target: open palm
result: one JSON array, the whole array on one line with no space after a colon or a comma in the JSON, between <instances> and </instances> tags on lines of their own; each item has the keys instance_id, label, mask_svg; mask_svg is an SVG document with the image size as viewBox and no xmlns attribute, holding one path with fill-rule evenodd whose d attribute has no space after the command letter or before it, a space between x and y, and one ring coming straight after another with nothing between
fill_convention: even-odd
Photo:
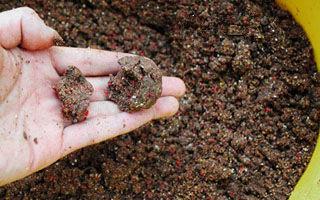
<instances>
[{"instance_id":1,"label":"open palm","mask_svg":"<svg viewBox=\"0 0 320 200\"><path fill-rule=\"evenodd\" d=\"M0 172L0 186L26 176L51 164L60 158L75 150L128 132L146 123L151 120L172 115L177 111L179 105L176 98L184 94L185 88L184 84L180 79L172 77L163 77L163 95L151 109L131 114L119 111L117 105L105 99L104 91L107 87L108 75L119 71L118 59L129 54L89 49L85 49L61 47L52 47L55 41L60 40L60 36L52 29L46 26L34 11L29 8L21 8L0 13ZM62 117L60 102L55 95L54 86L69 65L75 65L81 70L94 87L94 93L91 98L88 118L84 122L72 125Z\"/></svg>"}]
</instances>

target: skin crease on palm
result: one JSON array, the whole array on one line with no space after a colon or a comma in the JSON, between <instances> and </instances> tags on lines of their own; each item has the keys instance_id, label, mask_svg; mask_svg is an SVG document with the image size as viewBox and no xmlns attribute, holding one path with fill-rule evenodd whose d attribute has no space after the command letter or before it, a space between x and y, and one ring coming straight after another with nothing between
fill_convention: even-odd
<instances>
[{"instance_id":1,"label":"skin crease on palm","mask_svg":"<svg viewBox=\"0 0 320 200\"><path fill-rule=\"evenodd\" d=\"M118 107L113 103L105 100L104 93L108 80L108 74L119 71L118 59L128 54L98 50L62 47L54 47L53 44L61 39L57 32L47 26L32 9L24 7L0 13L0 173L0 186L22 178L48 166L64 156L80 148L106 140L131 131L154 119L172 116L177 112L179 105L177 99L185 93L185 85L181 79L173 77L163 77L163 91L162 96L152 108L139 112L131 114L119 111ZM83 122L73 125L64 120L61 111L61 104L55 95L53 87L69 65L75 65L81 70L94 87L94 93L91 98L88 118Z\"/></svg>"}]
</instances>

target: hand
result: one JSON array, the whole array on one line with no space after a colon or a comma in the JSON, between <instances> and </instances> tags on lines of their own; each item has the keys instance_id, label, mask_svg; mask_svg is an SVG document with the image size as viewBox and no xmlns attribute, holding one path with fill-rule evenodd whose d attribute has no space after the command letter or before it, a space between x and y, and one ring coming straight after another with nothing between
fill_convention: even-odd
<instances>
[{"instance_id":1,"label":"hand","mask_svg":"<svg viewBox=\"0 0 320 200\"><path fill-rule=\"evenodd\" d=\"M52 47L56 41L62 40L56 31L46 26L36 13L31 8L21 8L0 13L0 173L0 186L24 177L46 167L62 157L80 148L106 140L131 131L154 119L173 115L177 112L179 105L176 98L184 94L185 86L182 80L172 77L163 77L163 95L151 109L131 114L119 111L118 107L113 103L105 100L104 92L108 81L108 74L116 72L120 68L117 62L119 58L129 54L89 49L85 49L61 47ZM76 65L85 75L95 88L94 93L91 98L88 118L84 122L71 125L66 123L61 112L61 104L55 95L53 87L69 65Z\"/></svg>"}]
</instances>

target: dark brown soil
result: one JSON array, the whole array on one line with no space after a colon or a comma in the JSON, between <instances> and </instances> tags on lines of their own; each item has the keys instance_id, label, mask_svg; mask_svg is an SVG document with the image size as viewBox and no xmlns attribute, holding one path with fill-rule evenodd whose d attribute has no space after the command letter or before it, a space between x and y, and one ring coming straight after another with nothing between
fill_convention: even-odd
<instances>
[{"instance_id":1,"label":"dark brown soil","mask_svg":"<svg viewBox=\"0 0 320 200\"><path fill-rule=\"evenodd\" d=\"M16 3L6 0L0 6L1 10L27 4L37 10L47 23L59 31L69 46L90 47L133 53L149 57L155 61L166 74L179 76L186 81L188 92L181 100L181 108L178 115L167 120L157 121L127 135L84 149L72 154L48 168L22 180L0 189L0 198L15 199L19 198L32 199L188 199L287 199L294 186L303 172L315 146L319 124L320 76L317 74L310 44L303 31L293 20L289 14L279 9L272 0L243 1L237 0L228 1L224 0L200 1L194 0L174 1L141 1L102 1L92 0L70 1L27 1Z\"/></svg>"},{"instance_id":2,"label":"dark brown soil","mask_svg":"<svg viewBox=\"0 0 320 200\"><path fill-rule=\"evenodd\" d=\"M108 84L106 92L107 99L111 100L118 104L120 110L127 112L134 112L149 108L156 103L156 100L161 96L162 88L162 74L160 70L157 66L152 60L139 56L127 56L122 58L118 61L121 67L121 69L116 76L112 76Z\"/></svg>"},{"instance_id":3,"label":"dark brown soil","mask_svg":"<svg viewBox=\"0 0 320 200\"><path fill-rule=\"evenodd\" d=\"M62 110L64 117L74 123L80 122L85 120L88 115L89 99L93 92L93 86L88 82L79 69L73 66L69 66L65 73L61 78L57 84L55 88L58 97L62 103Z\"/></svg>"}]
</instances>

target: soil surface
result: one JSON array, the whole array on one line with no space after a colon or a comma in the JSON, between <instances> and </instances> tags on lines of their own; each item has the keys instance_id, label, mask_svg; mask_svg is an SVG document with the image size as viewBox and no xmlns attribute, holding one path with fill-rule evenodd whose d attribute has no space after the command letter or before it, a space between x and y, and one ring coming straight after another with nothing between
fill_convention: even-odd
<instances>
[{"instance_id":1,"label":"soil surface","mask_svg":"<svg viewBox=\"0 0 320 200\"><path fill-rule=\"evenodd\" d=\"M166 74L179 76L186 81L188 92L181 100L181 109L175 117L151 123L131 133L97 145L86 148L74 153L43 170L22 180L0 188L0 198L15 199L184 199L243 199L247 200L262 199L287 199L305 168L310 158L315 145L319 126L320 77L316 70L311 47L302 29L297 25L289 14L281 10L270 0L225 0L199 1L195 0L147 1L142 0L128 1L123 0L113 1L84 0L78 1L23 1L15 2L4 0L0 7L3 10L23 5L27 5L37 10L48 24L59 31L69 46L90 47L133 53L152 58Z\"/></svg>"},{"instance_id":2,"label":"soil surface","mask_svg":"<svg viewBox=\"0 0 320 200\"><path fill-rule=\"evenodd\" d=\"M89 99L93 92L93 86L88 82L79 69L73 66L69 66L65 73L61 78L57 84L55 88L58 97L62 103L62 110L64 117L74 123L80 122L85 120L88 115Z\"/></svg>"},{"instance_id":3,"label":"soil surface","mask_svg":"<svg viewBox=\"0 0 320 200\"><path fill-rule=\"evenodd\" d=\"M139 56L134 57L132 56L128 56L121 58L118 62L122 68L117 74L116 76L112 76L108 84L106 92L107 99L111 100L118 104L120 110L127 112L132 112L139 111L143 109L147 109L156 103L156 100L161 96L162 88L162 75L160 70L157 66L152 60Z\"/></svg>"}]
</instances>

